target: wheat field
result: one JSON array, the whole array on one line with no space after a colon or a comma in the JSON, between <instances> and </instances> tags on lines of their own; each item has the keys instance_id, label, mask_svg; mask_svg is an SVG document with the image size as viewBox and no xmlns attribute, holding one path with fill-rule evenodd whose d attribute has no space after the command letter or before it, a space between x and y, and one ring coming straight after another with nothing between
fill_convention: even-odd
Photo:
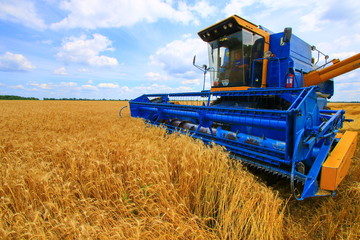
<instances>
[{"instance_id":1,"label":"wheat field","mask_svg":"<svg viewBox=\"0 0 360 240\"><path fill-rule=\"evenodd\" d=\"M164 129L147 126L142 120L130 118L128 108L123 111L123 118L118 118L118 110L128 102L108 101L0 101L0 238L5 239L360 239L360 154L358 148L349 174L341 185L335 197L309 199L300 202L292 198L286 190L266 185L257 177L248 172L238 163L233 162L222 148L217 146L209 147L187 136L175 134L167 135ZM345 129L360 131L358 116L360 105L334 104L333 108L349 108L349 115L356 118L355 122L346 123Z\"/></svg>"}]
</instances>

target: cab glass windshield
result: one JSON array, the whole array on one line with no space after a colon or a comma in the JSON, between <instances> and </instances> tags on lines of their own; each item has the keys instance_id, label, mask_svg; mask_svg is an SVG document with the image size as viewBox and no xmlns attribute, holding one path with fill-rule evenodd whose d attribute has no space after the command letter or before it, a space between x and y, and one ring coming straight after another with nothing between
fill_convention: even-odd
<instances>
[{"instance_id":1,"label":"cab glass windshield","mask_svg":"<svg viewBox=\"0 0 360 240\"><path fill-rule=\"evenodd\" d=\"M262 63L264 40L261 36L243 29L243 30L210 42L209 49L209 53L210 67L213 71L210 71L212 87L230 87L241 86L260 87L262 74Z\"/></svg>"}]
</instances>

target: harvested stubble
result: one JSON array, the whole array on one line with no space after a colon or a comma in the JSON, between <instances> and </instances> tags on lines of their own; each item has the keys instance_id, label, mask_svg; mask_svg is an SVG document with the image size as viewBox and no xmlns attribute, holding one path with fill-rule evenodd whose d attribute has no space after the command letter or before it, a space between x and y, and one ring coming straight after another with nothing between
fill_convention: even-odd
<instances>
[{"instance_id":1,"label":"harvested stubble","mask_svg":"<svg viewBox=\"0 0 360 240\"><path fill-rule=\"evenodd\" d=\"M1 101L0 106L0 210L0 237L14 239L187 239L283 239L284 203L273 191L257 181L238 164L230 163L227 154L218 147L206 147L201 143L183 135L166 135L165 130L154 127L148 127L139 119L131 119L127 110L122 118L118 119L117 112L124 102Z\"/></svg>"}]
</instances>

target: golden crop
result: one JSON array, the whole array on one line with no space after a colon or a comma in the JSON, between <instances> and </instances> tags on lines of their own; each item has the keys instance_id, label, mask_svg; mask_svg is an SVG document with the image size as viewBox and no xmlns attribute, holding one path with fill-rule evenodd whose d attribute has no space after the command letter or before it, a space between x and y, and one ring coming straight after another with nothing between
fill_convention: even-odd
<instances>
[{"instance_id":1,"label":"golden crop","mask_svg":"<svg viewBox=\"0 0 360 240\"><path fill-rule=\"evenodd\" d=\"M232 162L220 147L209 147L187 136L175 134L167 135L164 129L146 126L142 120L130 118L128 109L124 110L123 117L118 118L118 110L128 102L34 101L0 101L0 238L5 239L322 239L360 239L360 166L358 149L349 175L341 186L335 198L310 199L300 202L289 198L288 194L267 186L236 163Z\"/></svg>"}]
</instances>

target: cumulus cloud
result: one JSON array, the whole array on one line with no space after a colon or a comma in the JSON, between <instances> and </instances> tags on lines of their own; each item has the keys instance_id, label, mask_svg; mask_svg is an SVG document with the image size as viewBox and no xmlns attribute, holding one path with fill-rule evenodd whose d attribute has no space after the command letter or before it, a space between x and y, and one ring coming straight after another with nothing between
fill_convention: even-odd
<instances>
[{"instance_id":1,"label":"cumulus cloud","mask_svg":"<svg viewBox=\"0 0 360 240\"><path fill-rule=\"evenodd\" d=\"M106 37L100 34L93 34L91 39L87 39L86 35L82 35L79 37L69 37L64 39L61 47L59 51L56 56L60 59L67 63L71 62L76 63L81 63L86 64L90 66L96 66L100 67L105 66L115 66L119 64L116 58L110 57L103 55L99 55L104 51L113 51L112 42Z\"/></svg>"},{"instance_id":2,"label":"cumulus cloud","mask_svg":"<svg viewBox=\"0 0 360 240\"><path fill-rule=\"evenodd\" d=\"M66 71L65 67L61 67L59 68L54 70L53 73L57 75L68 75L67 71Z\"/></svg>"},{"instance_id":3,"label":"cumulus cloud","mask_svg":"<svg viewBox=\"0 0 360 240\"><path fill-rule=\"evenodd\" d=\"M242 16L244 15L244 8L252 5L257 1L253 0L243 1L232 0L228 3L227 3L223 9L224 14L227 16L231 16L235 14ZM260 4L260 0L258 3Z\"/></svg>"},{"instance_id":4,"label":"cumulus cloud","mask_svg":"<svg viewBox=\"0 0 360 240\"><path fill-rule=\"evenodd\" d=\"M148 64L156 66L161 69L161 73L157 72L150 72L146 73L147 81L159 83L163 82L172 85L181 85L177 88L171 87L167 89L162 85L160 85L158 91L153 91L156 92L163 91L161 92L190 91L200 90L199 86L203 81L203 73L193 66L193 58L196 54L196 64L199 65L208 64L207 44L198 38L194 38L190 35L186 34L179 40L175 40L158 49L154 54L150 55ZM148 91L152 91L152 89L148 89ZM208 74L206 81L208 81Z\"/></svg>"},{"instance_id":5,"label":"cumulus cloud","mask_svg":"<svg viewBox=\"0 0 360 240\"><path fill-rule=\"evenodd\" d=\"M186 38L181 40L176 40L169 43L165 46L158 49L154 54L149 57L150 64L159 66L163 68L167 73L171 75L175 74L179 77L185 76L185 75L194 77L194 74L197 74L196 69L192 65L194 55L198 56L197 57L197 61L200 64L207 63L207 44L198 38L191 38L186 35Z\"/></svg>"},{"instance_id":6,"label":"cumulus cloud","mask_svg":"<svg viewBox=\"0 0 360 240\"><path fill-rule=\"evenodd\" d=\"M334 58L340 58L338 59L343 60L350 57L355 55L359 53L355 52L351 51L352 52L338 52L331 55Z\"/></svg>"},{"instance_id":7,"label":"cumulus cloud","mask_svg":"<svg viewBox=\"0 0 360 240\"><path fill-rule=\"evenodd\" d=\"M352 25L357 24L359 27L360 13L360 2L356 0L345 0L341 1L335 0L327 0L326 2L326 6L323 8L325 9L320 16L321 20L333 22L342 22L348 25Z\"/></svg>"},{"instance_id":8,"label":"cumulus cloud","mask_svg":"<svg viewBox=\"0 0 360 240\"><path fill-rule=\"evenodd\" d=\"M330 59L337 58L341 60L345 59L358 53L359 53L360 39L355 35L354 37L350 34L346 35L342 35L336 38L328 39L326 39L326 42L322 42L316 47L319 49L323 52L327 53L330 57ZM316 58L317 60L317 56L313 56ZM315 55L318 55L315 53L314 51Z\"/></svg>"},{"instance_id":9,"label":"cumulus cloud","mask_svg":"<svg viewBox=\"0 0 360 240\"><path fill-rule=\"evenodd\" d=\"M160 73L153 72L149 72L145 74L146 78L150 81L163 81L168 80L168 76Z\"/></svg>"},{"instance_id":10,"label":"cumulus cloud","mask_svg":"<svg viewBox=\"0 0 360 240\"><path fill-rule=\"evenodd\" d=\"M9 88L14 89L24 89L26 88L22 85L12 85L14 86L9 86Z\"/></svg>"},{"instance_id":11,"label":"cumulus cloud","mask_svg":"<svg viewBox=\"0 0 360 240\"><path fill-rule=\"evenodd\" d=\"M168 19L175 22L188 23L198 22L197 15L204 17L214 13L215 9L207 1L203 0L193 5L189 5L183 1L177 2L176 6L173 1L151 0L134 0L130 1L124 0L110 0L105 3L100 0L90 0L86 1L78 0L68 0L66 1L61 1L60 6L62 10L70 12L68 16L60 21L52 24L51 28L55 29L64 28L75 28L80 27L89 29L115 27L130 26L136 23L144 21L147 22L154 22L160 19Z\"/></svg>"},{"instance_id":12,"label":"cumulus cloud","mask_svg":"<svg viewBox=\"0 0 360 240\"><path fill-rule=\"evenodd\" d=\"M359 101L359 96L358 89L360 89L360 80L358 80L360 76L359 77L360 74L353 72L344 75L340 77L335 78L335 90L334 90L336 94L330 99L333 101Z\"/></svg>"},{"instance_id":13,"label":"cumulus cloud","mask_svg":"<svg viewBox=\"0 0 360 240\"><path fill-rule=\"evenodd\" d=\"M69 87L76 87L78 84L74 82L62 82L58 85L60 86Z\"/></svg>"},{"instance_id":14,"label":"cumulus cloud","mask_svg":"<svg viewBox=\"0 0 360 240\"><path fill-rule=\"evenodd\" d=\"M16 23L19 23L31 28L38 30L42 30L46 28L46 25L43 20L39 17L34 4L32 1L22 0L15 0L17 1L9 0L2 0L0 3L0 19Z\"/></svg>"},{"instance_id":15,"label":"cumulus cloud","mask_svg":"<svg viewBox=\"0 0 360 240\"><path fill-rule=\"evenodd\" d=\"M55 1L46 1L53 5L68 13L62 20L52 23L46 23L40 14L34 1L20 0L15 1L5 0L0 1L0 19L20 24L38 30L43 30L49 28L54 29L84 28L91 29L130 26L140 22L153 22L164 19L185 24L199 24L199 17L203 18L215 13L216 8L210 4L207 0L198 1L193 4L189 4L184 1L160 0L135 0L131 1L123 0L110 0L105 3L100 0L89 0L85 1L79 0L62 0L58 3Z\"/></svg>"},{"instance_id":16,"label":"cumulus cloud","mask_svg":"<svg viewBox=\"0 0 360 240\"><path fill-rule=\"evenodd\" d=\"M316 8L314 9L313 9L307 13L300 17L300 21L301 25L299 27L299 31L301 32L312 31L310 32L318 31L322 30L322 26L328 21L322 20L321 21L321 17L322 13L326 10L323 8L314 7Z\"/></svg>"},{"instance_id":17,"label":"cumulus cloud","mask_svg":"<svg viewBox=\"0 0 360 240\"><path fill-rule=\"evenodd\" d=\"M195 4L195 5L190 7L190 10L197 12L200 16L204 18L209 16L215 13L216 12L216 8L208 3L207 1L200 1Z\"/></svg>"},{"instance_id":18,"label":"cumulus cloud","mask_svg":"<svg viewBox=\"0 0 360 240\"><path fill-rule=\"evenodd\" d=\"M35 68L23 55L19 54L16 54L9 52L4 53L6 54L0 55L0 71L29 71L35 69Z\"/></svg>"},{"instance_id":19,"label":"cumulus cloud","mask_svg":"<svg viewBox=\"0 0 360 240\"><path fill-rule=\"evenodd\" d=\"M286 24L287 26L298 27L300 32L317 32L325 29L330 24L342 24L360 26L360 2L356 0L345 0L341 1L335 0L324 0L320 1L304 0L294 0L290 1L286 0L279 0L275 1L269 0L250 0L246 1L230 0L222 10L226 17L236 14L245 18L258 24L263 24L267 27L275 26L281 26L281 24Z\"/></svg>"},{"instance_id":20,"label":"cumulus cloud","mask_svg":"<svg viewBox=\"0 0 360 240\"><path fill-rule=\"evenodd\" d=\"M108 83L101 83L97 85L99 88L119 88L119 85L118 84Z\"/></svg>"},{"instance_id":21,"label":"cumulus cloud","mask_svg":"<svg viewBox=\"0 0 360 240\"><path fill-rule=\"evenodd\" d=\"M54 87L54 85L50 83L38 83L34 82L36 83L30 83L29 85L33 86L38 88L47 90L55 88Z\"/></svg>"},{"instance_id":22,"label":"cumulus cloud","mask_svg":"<svg viewBox=\"0 0 360 240\"><path fill-rule=\"evenodd\" d=\"M83 72L84 73L89 72L89 69L85 68L80 68L79 67L78 72Z\"/></svg>"},{"instance_id":23,"label":"cumulus cloud","mask_svg":"<svg viewBox=\"0 0 360 240\"><path fill-rule=\"evenodd\" d=\"M185 80L181 82L182 84L187 85L200 85L201 82L200 79L195 79L191 80Z\"/></svg>"},{"instance_id":24,"label":"cumulus cloud","mask_svg":"<svg viewBox=\"0 0 360 240\"><path fill-rule=\"evenodd\" d=\"M83 90L93 90L94 91L99 89L95 86L88 84L84 85L82 85L81 88Z\"/></svg>"}]
</instances>

